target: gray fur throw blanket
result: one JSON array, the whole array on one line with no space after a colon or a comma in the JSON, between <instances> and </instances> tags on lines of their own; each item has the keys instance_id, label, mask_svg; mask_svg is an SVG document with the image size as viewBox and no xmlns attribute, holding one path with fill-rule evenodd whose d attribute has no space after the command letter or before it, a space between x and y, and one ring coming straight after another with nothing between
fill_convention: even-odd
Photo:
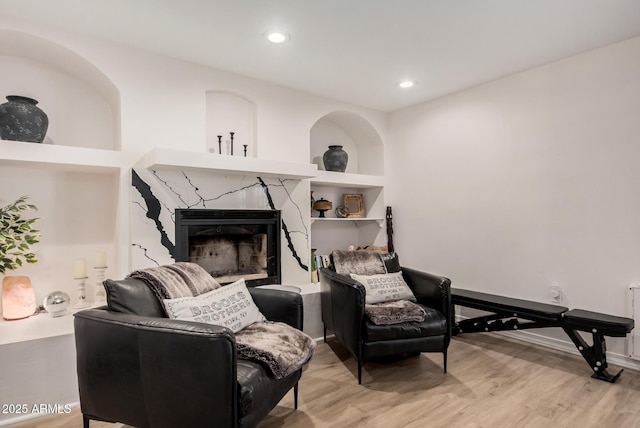
<instances>
[{"instance_id":1,"label":"gray fur throw blanket","mask_svg":"<svg viewBox=\"0 0 640 428\"><path fill-rule=\"evenodd\" d=\"M281 379L304 367L310 360L315 352L316 344L311 337L299 330L284 323L267 321L265 322L255 322L236 333L236 344L239 358L256 360L265 364L270 370L276 379Z\"/></svg>"},{"instance_id":2,"label":"gray fur throw blanket","mask_svg":"<svg viewBox=\"0 0 640 428\"><path fill-rule=\"evenodd\" d=\"M331 255L334 268L336 273L348 276L352 273L360 275L371 275L388 273L380 254L375 252L362 250L334 250Z\"/></svg>"},{"instance_id":3,"label":"gray fur throw blanket","mask_svg":"<svg viewBox=\"0 0 640 428\"><path fill-rule=\"evenodd\" d=\"M145 282L160 300L184 297L193 297L220 287L220 285L209 273L200 266L194 263L186 262L178 262L173 264L169 265L133 271L128 277L140 279Z\"/></svg>"},{"instance_id":4,"label":"gray fur throw blanket","mask_svg":"<svg viewBox=\"0 0 640 428\"><path fill-rule=\"evenodd\" d=\"M426 314L425 310L419 305L413 302L406 300L393 301L374 304L365 304L365 313L372 322L377 325L384 325L395 324L414 321L419 322L424 321Z\"/></svg>"}]
</instances>

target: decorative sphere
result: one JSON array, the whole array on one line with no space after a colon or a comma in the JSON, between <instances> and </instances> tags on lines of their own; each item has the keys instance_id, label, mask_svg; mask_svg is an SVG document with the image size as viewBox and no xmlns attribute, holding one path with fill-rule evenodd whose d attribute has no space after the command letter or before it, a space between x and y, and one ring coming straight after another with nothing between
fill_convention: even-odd
<instances>
[{"instance_id":1,"label":"decorative sphere","mask_svg":"<svg viewBox=\"0 0 640 428\"><path fill-rule=\"evenodd\" d=\"M54 291L44 298L43 304L44 308L49 312L52 317L58 317L64 315L66 311L70 304L70 298L68 294L64 292L60 291Z\"/></svg>"}]
</instances>

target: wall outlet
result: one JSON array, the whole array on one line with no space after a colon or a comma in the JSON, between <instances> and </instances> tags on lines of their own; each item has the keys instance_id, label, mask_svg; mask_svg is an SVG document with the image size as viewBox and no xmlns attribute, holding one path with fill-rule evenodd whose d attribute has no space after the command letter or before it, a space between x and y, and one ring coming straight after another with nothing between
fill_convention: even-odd
<instances>
[{"instance_id":1,"label":"wall outlet","mask_svg":"<svg viewBox=\"0 0 640 428\"><path fill-rule=\"evenodd\" d=\"M553 285L549 287L548 294L549 300L554 303L560 303L562 300L562 295L563 295L561 287L556 285Z\"/></svg>"}]
</instances>

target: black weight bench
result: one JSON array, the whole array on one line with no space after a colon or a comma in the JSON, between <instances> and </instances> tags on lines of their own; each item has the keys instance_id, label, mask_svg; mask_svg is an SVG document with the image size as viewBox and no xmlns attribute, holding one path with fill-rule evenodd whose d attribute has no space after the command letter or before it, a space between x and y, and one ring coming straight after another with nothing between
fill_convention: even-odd
<instances>
[{"instance_id":1,"label":"black weight bench","mask_svg":"<svg viewBox=\"0 0 640 428\"><path fill-rule=\"evenodd\" d=\"M614 375L608 374L607 369L605 336L624 337L634 329L634 319L620 317L577 309L570 310L565 307L462 289L452 289L452 304L479 309L490 314L458 321L454 329L454 334L477 332L488 332L550 327L561 327L568 335L589 365L594 373L591 377L610 382L615 382L623 370ZM580 334L579 331L592 333L593 339L593 345L589 345Z\"/></svg>"}]
</instances>

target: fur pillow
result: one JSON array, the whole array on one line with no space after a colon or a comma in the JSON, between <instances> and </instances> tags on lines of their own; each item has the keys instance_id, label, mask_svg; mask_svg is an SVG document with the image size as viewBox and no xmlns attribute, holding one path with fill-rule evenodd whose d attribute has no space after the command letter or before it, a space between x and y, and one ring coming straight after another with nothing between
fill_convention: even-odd
<instances>
[{"instance_id":1,"label":"fur pillow","mask_svg":"<svg viewBox=\"0 0 640 428\"><path fill-rule=\"evenodd\" d=\"M243 278L231 284L226 285L198 296L173 299L164 299L163 303L169 318L183 320L207 323L227 327L236 332L256 322L267 320L255 304L246 286Z\"/></svg>"},{"instance_id":2,"label":"fur pillow","mask_svg":"<svg viewBox=\"0 0 640 428\"><path fill-rule=\"evenodd\" d=\"M352 274L365 275L382 274L387 272L385 265L379 253L370 251L358 250L351 251L343 250L337 250L332 252L331 257L333 266L337 274L347 275Z\"/></svg>"},{"instance_id":3,"label":"fur pillow","mask_svg":"<svg viewBox=\"0 0 640 428\"><path fill-rule=\"evenodd\" d=\"M367 276L363 275L350 274L351 278L359 282L365 287L366 295L365 303L370 304L400 300L416 301L414 294L408 285L404 280L400 271L395 273L372 275Z\"/></svg>"}]
</instances>

